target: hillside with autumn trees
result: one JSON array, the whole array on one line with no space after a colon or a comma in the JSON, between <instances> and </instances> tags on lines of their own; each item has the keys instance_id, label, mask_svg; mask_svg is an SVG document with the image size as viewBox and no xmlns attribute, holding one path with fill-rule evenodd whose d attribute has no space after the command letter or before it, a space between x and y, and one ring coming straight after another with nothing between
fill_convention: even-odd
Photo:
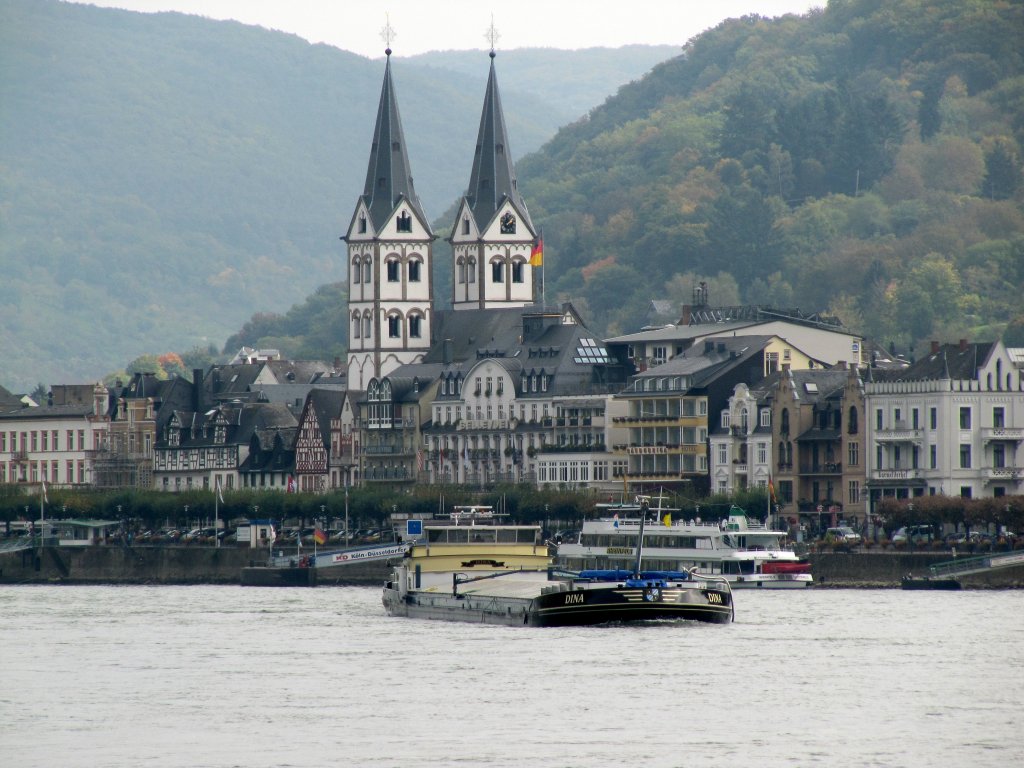
<instances>
[{"instance_id":1,"label":"hillside with autumn trees","mask_svg":"<svg viewBox=\"0 0 1024 768\"><path fill-rule=\"evenodd\" d=\"M729 21L691 41L681 56L666 62L573 125L520 164L520 184L546 237L548 294L571 299L607 335L638 329L651 298L688 302L695 279L709 279L712 304L743 302L829 312L875 340L914 354L932 338L995 339L1015 317L1012 342L1023 345L1024 219L1021 155L1024 124L1024 4L973 0L831 0L823 11L771 20L752 17Z\"/></svg>"}]
</instances>

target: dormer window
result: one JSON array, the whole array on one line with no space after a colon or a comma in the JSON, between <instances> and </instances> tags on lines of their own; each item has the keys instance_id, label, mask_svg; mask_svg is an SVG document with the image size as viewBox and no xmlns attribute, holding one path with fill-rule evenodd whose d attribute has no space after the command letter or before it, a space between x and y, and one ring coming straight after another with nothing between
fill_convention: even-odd
<instances>
[{"instance_id":1,"label":"dormer window","mask_svg":"<svg viewBox=\"0 0 1024 768\"><path fill-rule=\"evenodd\" d=\"M214 443L217 444L222 445L226 443L226 426L222 425L216 425L214 432Z\"/></svg>"},{"instance_id":2,"label":"dormer window","mask_svg":"<svg viewBox=\"0 0 1024 768\"><path fill-rule=\"evenodd\" d=\"M396 219L396 227L398 232L407 233L412 233L412 218L407 211L403 211Z\"/></svg>"}]
</instances>

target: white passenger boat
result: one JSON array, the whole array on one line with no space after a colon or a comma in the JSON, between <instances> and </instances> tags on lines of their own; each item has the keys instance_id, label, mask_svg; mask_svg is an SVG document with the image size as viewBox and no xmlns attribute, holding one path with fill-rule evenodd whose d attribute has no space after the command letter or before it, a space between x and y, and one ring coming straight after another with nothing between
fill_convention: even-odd
<instances>
[{"instance_id":1,"label":"white passenger boat","mask_svg":"<svg viewBox=\"0 0 1024 768\"><path fill-rule=\"evenodd\" d=\"M571 570L620 568L628 566L636 556L636 546L643 508L647 507L654 520L648 524L643 537L643 567L654 570L684 571L694 569L703 576L714 576L726 578L733 588L795 589L812 585L811 565L786 545L786 533L766 528L762 522L750 519L739 507L733 507L726 522L708 522L681 519L678 509L650 506L651 497L637 497L633 502L597 504L598 517L584 522L578 540L562 542L558 547L557 560L560 566Z\"/></svg>"},{"instance_id":2,"label":"white passenger boat","mask_svg":"<svg viewBox=\"0 0 1024 768\"><path fill-rule=\"evenodd\" d=\"M537 525L504 524L490 507L457 507L449 518L424 520L420 537L412 542L384 588L382 602L389 616L529 626L561 626L671 619L687 619L721 624L733 620L732 593L726 579L693 575L687 572L653 573L630 568L569 573L555 570L552 555Z\"/></svg>"}]
</instances>

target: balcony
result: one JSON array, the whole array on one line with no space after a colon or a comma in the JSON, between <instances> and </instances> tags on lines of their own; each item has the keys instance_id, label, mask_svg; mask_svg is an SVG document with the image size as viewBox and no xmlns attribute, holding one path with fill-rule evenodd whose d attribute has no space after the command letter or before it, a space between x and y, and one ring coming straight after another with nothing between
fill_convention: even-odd
<instances>
[{"instance_id":1,"label":"balcony","mask_svg":"<svg viewBox=\"0 0 1024 768\"><path fill-rule=\"evenodd\" d=\"M28 455L27 451L23 450L15 451L10 453L10 461L15 463L19 462L23 462L28 460Z\"/></svg>"},{"instance_id":2,"label":"balcony","mask_svg":"<svg viewBox=\"0 0 1024 768\"><path fill-rule=\"evenodd\" d=\"M922 429L908 427L905 422L899 422L892 428L879 429L875 431L875 438L878 442L893 443L920 443L922 440Z\"/></svg>"},{"instance_id":3,"label":"balcony","mask_svg":"<svg viewBox=\"0 0 1024 768\"><path fill-rule=\"evenodd\" d=\"M990 442L1003 441L1012 442L1020 442L1024 441L1024 428L1015 428L995 427L993 428L984 428L981 430L983 442Z\"/></svg>"},{"instance_id":4,"label":"balcony","mask_svg":"<svg viewBox=\"0 0 1024 768\"><path fill-rule=\"evenodd\" d=\"M733 469L736 474L742 474L746 475L748 472L748 463L733 463Z\"/></svg>"},{"instance_id":5,"label":"balcony","mask_svg":"<svg viewBox=\"0 0 1024 768\"><path fill-rule=\"evenodd\" d=\"M1004 481L1017 482L1024 473L1024 468L1018 467L992 467L984 469L986 481L995 482Z\"/></svg>"},{"instance_id":6,"label":"balcony","mask_svg":"<svg viewBox=\"0 0 1024 768\"><path fill-rule=\"evenodd\" d=\"M842 467L841 463L823 462L801 465L799 474L804 475L837 475L842 474Z\"/></svg>"}]
</instances>

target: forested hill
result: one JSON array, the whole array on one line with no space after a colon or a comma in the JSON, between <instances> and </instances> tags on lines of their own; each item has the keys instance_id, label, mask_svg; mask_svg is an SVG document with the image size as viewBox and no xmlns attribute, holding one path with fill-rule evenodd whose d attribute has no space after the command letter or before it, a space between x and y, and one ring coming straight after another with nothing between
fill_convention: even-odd
<instances>
[{"instance_id":1,"label":"forested hill","mask_svg":"<svg viewBox=\"0 0 1024 768\"><path fill-rule=\"evenodd\" d=\"M824 10L770 21L754 17L728 21L689 42L682 55L657 67L519 163L520 186L545 234L548 292L572 299L600 330L613 334L638 328L651 298L688 302L695 279L709 278L712 304L742 301L831 312L880 342L919 349L930 338L993 338L1021 311L1024 292L1024 211L1022 207L1021 154L1024 132L1024 4L970 0L831 0Z\"/></svg>"},{"instance_id":2,"label":"forested hill","mask_svg":"<svg viewBox=\"0 0 1024 768\"><path fill-rule=\"evenodd\" d=\"M339 240L362 188L384 63L266 29L172 13L144 14L43 0L0 0L0 308L0 382L10 387L92 380L145 353L182 352L212 343L218 347L255 312L280 312L344 276L344 249ZM401 59L397 45L393 68L417 188L429 216L439 216L463 190L468 180L489 62L485 51ZM503 51L496 60L516 156L535 150L557 130L679 49L660 48L548 53L547 91L543 96L513 74L537 52ZM573 91L581 100L571 104L550 94ZM571 64L579 56L590 57L586 68ZM592 69L605 73L602 83L594 83ZM343 326L335 343L344 348Z\"/></svg>"}]
</instances>

